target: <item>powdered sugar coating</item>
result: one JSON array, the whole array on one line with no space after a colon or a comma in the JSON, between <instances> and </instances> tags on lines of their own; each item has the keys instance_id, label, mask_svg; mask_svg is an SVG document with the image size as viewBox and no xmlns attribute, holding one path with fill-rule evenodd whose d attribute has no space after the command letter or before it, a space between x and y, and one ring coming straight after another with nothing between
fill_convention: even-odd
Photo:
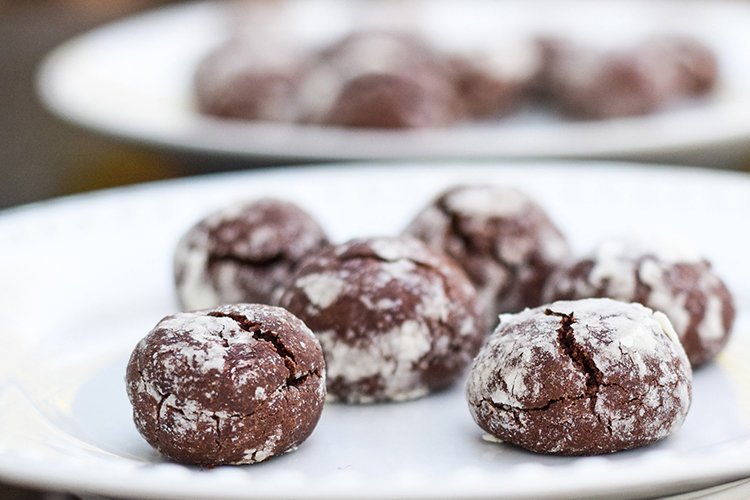
<instances>
[{"instance_id":1,"label":"powdered sugar coating","mask_svg":"<svg viewBox=\"0 0 750 500\"><path fill-rule=\"evenodd\" d=\"M412 399L449 385L456 380L479 348L484 332L482 319L477 310L475 291L462 270L444 256L433 251L415 238L375 238L356 240L319 252L304 262L281 297L280 304L299 316L315 333L321 343L326 360L329 394L332 399L362 403L379 401ZM336 284L323 293L321 283Z\"/></svg>"},{"instance_id":2,"label":"powdered sugar coating","mask_svg":"<svg viewBox=\"0 0 750 500\"><path fill-rule=\"evenodd\" d=\"M130 358L126 374L128 395L133 406L136 427L148 442L168 458L184 463L206 465L254 463L294 449L308 437L318 421L326 395L324 362L319 342L301 320L282 308L251 304L238 304L204 311L181 313L164 318L136 347Z\"/></svg>"},{"instance_id":3,"label":"powdered sugar coating","mask_svg":"<svg viewBox=\"0 0 750 500\"><path fill-rule=\"evenodd\" d=\"M647 39L633 47L616 50L603 50L577 45L569 41L552 38L543 38L540 42L544 62L537 78L536 86L541 99L567 116L580 119L603 119L651 113L681 100L707 94L715 87L717 80L717 61L711 49L698 39L684 36L659 36Z\"/></svg>"},{"instance_id":4,"label":"powdered sugar coating","mask_svg":"<svg viewBox=\"0 0 750 500\"><path fill-rule=\"evenodd\" d=\"M266 198L251 202L237 203L210 215L190 229L178 243L174 262L176 287L183 310L198 310L229 303L275 303L274 294L279 285L287 280L300 260L309 253L317 250L329 242L323 230L306 212L290 203Z\"/></svg>"},{"instance_id":5,"label":"powdered sugar coating","mask_svg":"<svg viewBox=\"0 0 750 500\"><path fill-rule=\"evenodd\" d=\"M257 34L246 33L231 39L213 51L198 64L194 84L196 103L201 112L224 117L261 120L290 121L297 119L299 111L295 101L295 95L300 81L302 63L307 56L306 51L265 31Z\"/></svg>"},{"instance_id":6,"label":"powdered sugar coating","mask_svg":"<svg viewBox=\"0 0 750 500\"><path fill-rule=\"evenodd\" d=\"M529 98L529 93L534 78L539 71L541 63L541 52L536 44L523 40L507 40L502 43L496 41L483 44L460 48L454 44L448 49L456 87L467 116L475 118L499 117L515 110Z\"/></svg>"},{"instance_id":7,"label":"powdered sugar coating","mask_svg":"<svg viewBox=\"0 0 750 500\"><path fill-rule=\"evenodd\" d=\"M710 264L688 245L682 243L676 244L674 238L639 237L610 239L602 243L592 255L560 269L550 278L544 293L545 300L574 299L589 297L609 297L617 300L638 302L668 315L694 367L702 365L714 358L727 342L734 322L735 310L731 295L723 282L713 271Z\"/></svg>"},{"instance_id":8,"label":"powdered sugar coating","mask_svg":"<svg viewBox=\"0 0 750 500\"><path fill-rule=\"evenodd\" d=\"M405 33L378 29L355 31L320 51L302 78L298 95L301 121L343 126L403 128L412 127L439 126L454 122L459 118L457 98L450 75L440 56L421 38Z\"/></svg>"},{"instance_id":9,"label":"powdered sugar coating","mask_svg":"<svg viewBox=\"0 0 750 500\"><path fill-rule=\"evenodd\" d=\"M512 315L502 315L500 324L475 359L468 380L466 393L472 415L481 428L500 439L536 452L567 455L586 455L606 453L642 446L663 439L680 428L690 408L692 377L690 364L666 317L639 304L629 304L608 299L585 299L578 301L562 301Z\"/></svg>"},{"instance_id":10,"label":"powdered sugar coating","mask_svg":"<svg viewBox=\"0 0 750 500\"><path fill-rule=\"evenodd\" d=\"M445 191L419 213L404 232L420 239L436 250L444 252L455 260L465 271L478 290L479 302L486 314L489 325L494 327L498 313L519 311L524 308L539 305L543 283L555 267L569 257L569 248L564 238L539 205L522 192L506 187L484 185L480 186L456 186Z\"/></svg>"}]
</instances>

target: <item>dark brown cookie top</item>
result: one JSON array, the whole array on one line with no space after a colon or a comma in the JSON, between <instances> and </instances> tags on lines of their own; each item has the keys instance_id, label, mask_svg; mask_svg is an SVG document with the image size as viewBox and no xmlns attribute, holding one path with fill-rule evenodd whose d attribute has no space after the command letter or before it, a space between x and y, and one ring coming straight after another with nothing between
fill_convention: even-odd
<instances>
[{"instance_id":1,"label":"dark brown cookie top","mask_svg":"<svg viewBox=\"0 0 750 500\"><path fill-rule=\"evenodd\" d=\"M147 441L164 455L179 462L204 465L252 463L289 451L307 438L317 423L325 397L325 366L319 343L303 322L284 309L257 304L237 304L198 312L180 313L165 318L138 343L130 358L126 375L128 395L133 406L136 426Z\"/></svg>"},{"instance_id":2,"label":"dark brown cookie top","mask_svg":"<svg viewBox=\"0 0 750 500\"><path fill-rule=\"evenodd\" d=\"M540 206L523 193L515 189L497 186L458 186L446 190L417 215L404 232L425 242L432 248L444 252L461 266L477 288L480 306L486 312L489 328L497 324L497 313L518 311L524 308L539 305L543 283L554 268L568 257L569 249L565 239Z\"/></svg>"},{"instance_id":3,"label":"dark brown cookie top","mask_svg":"<svg viewBox=\"0 0 750 500\"><path fill-rule=\"evenodd\" d=\"M511 315L501 315L501 323L474 360L467 385L467 397L473 417L483 429L500 439L536 452L566 455L586 455L608 453L652 443L669 435L680 427L690 407L692 374L686 355L666 316L637 304L629 304L608 299L586 299L581 301L557 302Z\"/></svg>"},{"instance_id":4,"label":"dark brown cookie top","mask_svg":"<svg viewBox=\"0 0 750 500\"><path fill-rule=\"evenodd\" d=\"M175 279L178 295L183 309L190 310L206 308L228 303L275 303L274 292L289 276L303 257L327 244L328 240L322 228L313 218L300 208L290 203L270 198L264 198L256 201L237 204L210 215L190 229L179 242L175 254Z\"/></svg>"},{"instance_id":5,"label":"dark brown cookie top","mask_svg":"<svg viewBox=\"0 0 750 500\"><path fill-rule=\"evenodd\" d=\"M447 386L456 380L478 349L484 334L482 319L477 313L475 291L462 270L444 256L431 250L414 238L370 238L354 240L340 246L328 248L305 261L282 296L280 303L305 321L321 342L327 365L329 395L336 399L352 402L367 402L410 399Z\"/></svg>"},{"instance_id":6,"label":"dark brown cookie top","mask_svg":"<svg viewBox=\"0 0 750 500\"><path fill-rule=\"evenodd\" d=\"M624 301L641 303L668 316L684 347L694 368L702 365L714 358L727 342L734 322L735 309L730 292L705 259L686 246L651 237L648 241L641 238L605 240L593 254L557 271L549 280L544 296L547 301L578 299L588 297L607 297Z\"/></svg>"}]
</instances>

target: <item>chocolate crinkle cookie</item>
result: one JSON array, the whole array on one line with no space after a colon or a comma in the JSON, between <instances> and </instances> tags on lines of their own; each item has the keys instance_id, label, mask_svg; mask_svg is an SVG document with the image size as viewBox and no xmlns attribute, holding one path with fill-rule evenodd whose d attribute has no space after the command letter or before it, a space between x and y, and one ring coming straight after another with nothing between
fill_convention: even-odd
<instances>
[{"instance_id":1,"label":"chocolate crinkle cookie","mask_svg":"<svg viewBox=\"0 0 750 500\"><path fill-rule=\"evenodd\" d=\"M663 35L650 37L637 46L634 51L642 64L650 67L659 78L661 92L666 101L670 101L705 95L715 89L718 83L718 62L716 56L711 48L699 39L683 35Z\"/></svg>"},{"instance_id":2,"label":"chocolate crinkle cookie","mask_svg":"<svg viewBox=\"0 0 750 500\"><path fill-rule=\"evenodd\" d=\"M481 428L500 440L540 453L566 455L595 455L639 447L665 438L680 428L690 407L692 374L688 359L666 316L635 303L630 304L607 299L586 299L578 301L560 301L516 314L501 316L501 322L473 362L467 385L467 398L472 415Z\"/></svg>"},{"instance_id":3,"label":"chocolate crinkle cookie","mask_svg":"<svg viewBox=\"0 0 750 500\"><path fill-rule=\"evenodd\" d=\"M489 329L495 326L498 313L514 312L541 304L541 295L544 282L552 271L569 257L570 252L566 240L541 207L525 194L515 189L497 186L460 186L447 189L417 215L404 232L425 242L429 246L448 255L462 267L478 290L479 304L486 315Z\"/></svg>"},{"instance_id":4,"label":"chocolate crinkle cookie","mask_svg":"<svg viewBox=\"0 0 750 500\"><path fill-rule=\"evenodd\" d=\"M458 119L459 103L449 72L440 55L419 37L397 31L379 30L355 31L320 51L306 70L299 89L298 97L301 109L301 121L342 126L393 128L425 127L446 125Z\"/></svg>"},{"instance_id":5,"label":"chocolate crinkle cookie","mask_svg":"<svg viewBox=\"0 0 750 500\"><path fill-rule=\"evenodd\" d=\"M135 424L142 436L163 455L178 462L208 466L259 462L294 449L310 435L318 421L326 395L324 362L319 343L304 323L287 311L276 307L251 304L238 304L199 312L181 313L164 318L134 349L127 368L127 392L133 407Z\"/></svg>"},{"instance_id":6,"label":"chocolate crinkle cookie","mask_svg":"<svg viewBox=\"0 0 750 500\"><path fill-rule=\"evenodd\" d=\"M259 303L274 304L276 299L274 294L279 286L286 282L302 258L328 244L327 236L317 222L303 210L291 203L269 198L239 203L212 214L192 227L179 241L174 258L175 283L179 300L183 310L196 310L232 303Z\"/></svg>"},{"instance_id":7,"label":"chocolate crinkle cookie","mask_svg":"<svg viewBox=\"0 0 750 500\"><path fill-rule=\"evenodd\" d=\"M481 46L450 51L447 56L458 95L466 117L478 120L501 117L519 109L531 96L532 86L541 67L542 60L540 47L536 43L516 41L502 44L496 43L487 43Z\"/></svg>"},{"instance_id":8,"label":"chocolate crinkle cookie","mask_svg":"<svg viewBox=\"0 0 750 500\"><path fill-rule=\"evenodd\" d=\"M717 62L711 48L691 36L670 36L655 36L645 40L634 47L617 50L604 50L577 44L564 39L544 38L539 40L543 63L535 85L539 100L569 117L580 119L603 119L648 114L680 101L705 95L715 88L717 80Z\"/></svg>"},{"instance_id":9,"label":"chocolate crinkle cookie","mask_svg":"<svg viewBox=\"0 0 750 500\"><path fill-rule=\"evenodd\" d=\"M221 117L257 120L292 121L297 118L296 94L302 77L302 63L307 55L305 51L273 39L246 36L234 37L214 50L199 63L194 79L195 101L200 112Z\"/></svg>"},{"instance_id":10,"label":"chocolate crinkle cookie","mask_svg":"<svg viewBox=\"0 0 750 500\"><path fill-rule=\"evenodd\" d=\"M361 403L413 399L450 385L460 376L480 347L484 334L483 320L477 309L475 291L463 271L445 256L432 250L415 238L383 238L355 239L341 246L329 247L307 259L295 274L279 303L298 316L314 331L322 346L326 361L329 398L346 402Z\"/></svg>"},{"instance_id":11,"label":"chocolate crinkle cookie","mask_svg":"<svg viewBox=\"0 0 750 500\"><path fill-rule=\"evenodd\" d=\"M593 254L558 270L550 279L545 290L545 299L549 301L577 299L588 297L607 297L624 301L641 303L668 316L678 335L693 366L697 367L711 361L727 342L733 327L735 312L732 296L726 286L713 270L709 262L688 246L661 238L646 239L636 237L607 240Z\"/></svg>"}]
</instances>

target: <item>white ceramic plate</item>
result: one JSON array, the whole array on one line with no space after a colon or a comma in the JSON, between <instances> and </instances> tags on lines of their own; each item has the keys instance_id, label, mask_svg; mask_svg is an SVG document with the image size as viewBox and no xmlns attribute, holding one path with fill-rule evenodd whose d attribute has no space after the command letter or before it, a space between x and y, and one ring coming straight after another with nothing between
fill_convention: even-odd
<instances>
[{"instance_id":1,"label":"white ceramic plate","mask_svg":"<svg viewBox=\"0 0 750 500\"><path fill-rule=\"evenodd\" d=\"M532 112L497 121L432 130L406 131L377 131L216 119L196 113L190 84L198 60L230 35L238 16L227 14L231 2L181 4L143 14L96 30L62 45L47 58L39 74L39 92L44 102L59 115L78 124L111 135L181 150L245 157L302 160L339 159L548 157L635 158L698 164L720 164L742 154L750 137L750 29L750 5L725 1L575 0L562 2L558 0L413 0L411 12L415 14L415 29L449 47L470 43L490 33L501 33L511 40L541 33L559 34L594 44L609 45L637 40L654 33L683 33L698 36L713 48L720 62L721 86L713 96L672 110L641 117L589 122L571 122ZM328 41L354 26L383 23L382 16L357 14L367 5L372 13L372 2L353 0L278 0L277 29L305 44L314 45Z\"/></svg>"},{"instance_id":2,"label":"white ceramic plate","mask_svg":"<svg viewBox=\"0 0 750 500\"><path fill-rule=\"evenodd\" d=\"M681 168L648 168L625 165L556 163L543 165L529 164L383 165L280 169L182 180L114 190L41 203L4 212L0 220L0 479L32 486L118 496L185 499L438 499L608 497L621 498L678 491L750 475L750 265L746 256L750 243L750 176ZM124 375L127 357L137 341L164 316L177 310L172 288L171 257L177 238L194 222L212 210L236 200L271 195L294 201L319 219L335 242L358 236L398 233L420 208L440 190L454 183L475 181L518 186L544 205L578 252L589 250L602 238L635 230L664 230L696 245L709 258L734 292L739 312L734 339L718 360L695 374L694 404L681 431L651 447L597 457L575 458L540 456L507 445L485 442L469 414L460 383L452 390L407 403L366 406L327 405L316 431L297 451L256 465L205 470L164 462L136 432L125 392Z\"/></svg>"}]
</instances>

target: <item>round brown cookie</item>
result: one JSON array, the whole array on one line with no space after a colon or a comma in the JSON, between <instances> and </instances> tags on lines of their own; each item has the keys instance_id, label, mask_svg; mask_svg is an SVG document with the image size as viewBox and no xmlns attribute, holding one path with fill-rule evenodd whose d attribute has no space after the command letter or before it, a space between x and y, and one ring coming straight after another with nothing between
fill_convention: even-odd
<instances>
[{"instance_id":1,"label":"round brown cookie","mask_svg":"<svg viewBox=\"0 0 750 500\"><path fill-rule=\"evenodd\" d=\"M692 378L691 367L683 349L666 316L637 304L629 304L608 299L586 299L572 302L562 301L514 314L501 316L501 323L474 360L467 384L467 398L472 415L481 428L499 439L539 453L566 455L588 455L608 453L645 445L667 437L681 426L690 406Z\"/></svg>"},{"instance_id":2,"label":"round brown cookie","mask_svg":"<svg viewBox=\"0 0 750 500\"><path fill-rule=\"evenodd\" d=\"M178 295L183 310L194 310L214 307L221 304L246 302L274 304L274 293L281 283L285 283L302 258L329 243L324 231L312 217L292 203L266 198L251 202L239 203L212 214L191 228L178 243L174 260L175 282Z\"/></svg>"},{"instance_id":3,"label":"round brown cookie","mask_svg":"<svg viewBox=\"0 0 750 500\"><path fill-rule=\"evenodd\" d=\"M455 51L449 59L449 63L460 101L468 117L479 119L503 116L515 110L528 99L533 81L540 70L541 54L538 45L531 43L517 43L498 46L489 46L476 47L472 50Z\"/></svg>"},{"instance_id":4,"label":"round brown cookie","mask_svg":"<svg viewBox=\"0 0 750 500\"><path fill-rule=\"evenodd\" d=\"M244 37L230 40L207 55L199 64L194 77L194 92L198 109L203 113L230 118L279 121L293 121L297 119L296 94L303 68L304 52L272 40Z\"/></svg>"},{"instance_id":5,"label":"round brown cookie","mask_svg":"<svg viewBox=\"0 0 750 500\"><path fill-rule=\"evenodd\" d=\"M734 323L735 309L730 292L708 262L691 249L662 241L633 238L629 239L614 239L606 241L591 255L557 271L549 280L544 295L545 301L578 299L589 297L606 297L629 302L638 302L666 314L673 325L693 366L697 367L713 359L727 342Z\"/></svg>"},{"instance_id":6,"label":"round brown cookie","mask_svg":"<svg viewBox=\"0 0 750 500\"><path fill-rule=\"evenodd\" d=\"M477 288L480 306L486 314L488 327L494 327L499 313L519 311L524 308L539 305L543 284L554 268L569 256L569 248L564 238L540 206L518 190L493 186L457 186L444 192L418 214L404 232L422 240L434 249L444 252L462 267Z\"/></svg>"},{"instance_id":7,"label":"round brown cookie","mask_svg":"<svg viewBox=\"0 0 750 500\"><path fill-rule=\"evenodd\" d=\"M674 35L652 37L631 48L620 50L599 50L552 38L539 40L543 63L535 85L536 89L543 99L563 113L574 118L589 119L602 119L650 113L680 100L708 93L716 84L718 71L716 57L708 46L694 37Z\"/></svg>"},{"instance_id":8,"label":"round brown cookie","mask_svg":"<svg viewBox=\"0 0 750 500\"><path fill-rule=\"evenodd\" d=\"M546 103L566 116L578 119L603 119L651 113L664 105L666 96L662 91L662 80L651 65L643 64L637 53L625 51L611 51L597 50L557 39L544 39L539 41L542 48L544 64L537 78L537 91Z\"/></svg>"},{"instance_id":9,"label":"round brown cookie","mask_svg":"<svg viewBox=\"0 0 750 500\"><path fill-rule=\"evenodd\" d=\"M484 335L483 320L476 307L475 291L462 270L443 255L431 250L418 240L406 237L357 239L336 247L329 247L307 259L296 273L279 302L302 319L315 333L324 349L328 376L328 392L332 399L358 403L413 399L450 385L458 378L478 350Z\"/></svg>"},{"instance_id":10,"label":"round brown cookie","mask_svg":"<svg viewBox=\"0 0 750 500\"><path fill-rule=\"evenodd\" d=\"M718 62L712 49L700 40L689 36L671 35L651 37L638 45L634 50L635 55L643 65L649 66L661 82L662 91L666 101L707 94L715 88L718 80Z\"/></svg>"},{"instance_id":11,"label":"round brown cookie","mask_svg":"<svg viewBox=\"0 0 750 500\"><path fill-rule=\"evenodd\" d=\"M322 50L307 66L298 93L301 121L346 126L375 127L409 127L445 125L458 119L458 101L447 67L439 54L418 37L406 33L378 30L364 30L354 32Z\"/></svg>"},{"instance_id":12,"label":"round brown cookie","mask_svg":"<svg viewBox=\"0 0 750 500\"><path fill-rule=\"evenodd\" d=\"M128 396L133 406L135 424L142 436L161 453L175 461L206 466L253 463L293 450L310 435L318 421L326 395L324 362L319 343L304 323L284 309L257 304L237 304L199 312L181 313L164 318L136 347L130 358L126 376Z\"/></svg>"},{"instance_id":13,"label":"round brown cookie","mask_svg":"<svg viewBox=\"0 0 750 500\"><path fill-rule=\"evenodd\" d=\"M465 110L467 116L478 119L502 116L514 110L523 102L525 95L525 90L523 82L504 79L501 75L493 75L490 68L485 68L469 59L457 58L451 61L457 92L461 103Z\"/></svg>"},{"instance_id":14,"label":"round brown cookie","mask_svg":"<svg viewBox=\"0 0 750 500\"><path fill-rule=\"evenodd\" d=\"M456 106L456 95L453 87L444 74L433 72L414 72L407 75L385 74L365 74L352 79L345 84L325 121L329 125L375 128L409 128L442 126L453 122L457 119Z\"/></svg>"}]
</instances>

